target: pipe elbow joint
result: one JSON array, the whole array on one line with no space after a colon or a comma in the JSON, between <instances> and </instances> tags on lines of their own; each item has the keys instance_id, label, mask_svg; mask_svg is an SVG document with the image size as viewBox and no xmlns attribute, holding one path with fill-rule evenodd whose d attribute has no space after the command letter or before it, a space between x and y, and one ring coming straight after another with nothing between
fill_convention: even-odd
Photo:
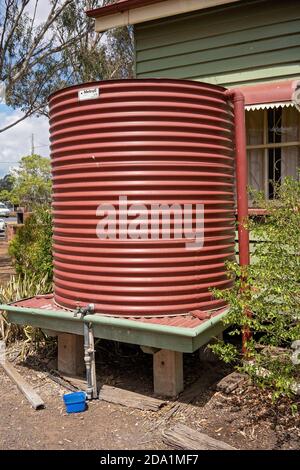
<instances>
[{"instance_id":1,"label":"pipe elbow joint","mask_svg":"<svg viewBox=\"0 0 300 470\"><path fill-rule=\"evenodd\" d=\"M234 102L242 102L244 105L245 101L245 97L243 93L238 89L236 88L232 88L234 89L229 89L225 91L225 95Z\"/></svg>"}]
</instances>

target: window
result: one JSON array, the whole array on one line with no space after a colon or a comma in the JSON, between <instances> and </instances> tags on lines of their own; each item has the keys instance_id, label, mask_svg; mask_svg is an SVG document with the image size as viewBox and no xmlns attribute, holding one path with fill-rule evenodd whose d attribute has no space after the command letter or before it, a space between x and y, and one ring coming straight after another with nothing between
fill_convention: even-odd
<instances>
[{"instance_id":1,"label":"window","mask_svg":"<svg viewBox=\"0 0 300 470\"><path fill-rule=\"evenodd\" d=\"M274 199L274 185L278 183L286 176L298 177L298 168L300 168L300 112L295 108L290 106L270 109L252 110L246 112L247 145L248 159L248 175L249 187L256 189L265 193L266 198Z\"/></svg>"}]
</instances>

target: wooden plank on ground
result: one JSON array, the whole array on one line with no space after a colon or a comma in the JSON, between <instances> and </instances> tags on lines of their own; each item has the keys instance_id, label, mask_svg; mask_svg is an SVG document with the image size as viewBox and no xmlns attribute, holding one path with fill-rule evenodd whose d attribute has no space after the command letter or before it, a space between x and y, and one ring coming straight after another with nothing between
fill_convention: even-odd
<instances>
[{"instance_id":1,"label":"wooden plank on ground","mask_svg":"<svg viewBox=\"0 0 300 470\"><path fill-rule=\"evenodd\" d=\"M36 410L45 406L44 402L41 398L31 386L25 380L19 373L14 366L6 361L1 359L0 364L6 373L9 377L17 386L19 390L23 393L27 400L31 403L32 407Z\"/></svg>"},{"instance_id":2,"label":"wooden plank on ground","mask_svg":"<svg viewBox=\"0 0 300 470\"><path fill-rule=\"evenodd\" d=\"M164 430L162 434L163 440L164 443L176 449L193 450L236 450L235 448L227 444L222 441L217 440L207 435L194 430L182 424L178 424L171 429Z\"/></svg>"},{"instance_id":3,"label":"wooden plank on ground","mask_svg":"<svg viewBox=\"0 0 300 470\"><path fill-rule=\"evenodd\" d=\"M103 385L100 390L99 399L112 403L118 404L129 407L149 411L158 411L166 402L161 400L143 395L133 392L107 385Z\"/></svg>"}]
</instances>

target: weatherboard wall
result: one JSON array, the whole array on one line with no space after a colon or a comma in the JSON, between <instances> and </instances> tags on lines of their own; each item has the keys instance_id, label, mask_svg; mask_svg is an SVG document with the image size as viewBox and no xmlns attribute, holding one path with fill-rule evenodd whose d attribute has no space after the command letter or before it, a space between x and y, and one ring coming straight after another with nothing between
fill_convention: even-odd
<instances>
[{"instance_id":1,"label":"weatherboard wall","mask_svg":"<svg viewBox=\"0 0 300 470\"><path fill-rule=\"evenodd\" d=\"M136 78L147 78L154 77L161 78L190 79L227 86L270 80L279 80L300 75L300 1L258 0L260 1L245 1L225 7L220 7L150 22L135 26L136 56Z\"/></svg>"}]
</instances>

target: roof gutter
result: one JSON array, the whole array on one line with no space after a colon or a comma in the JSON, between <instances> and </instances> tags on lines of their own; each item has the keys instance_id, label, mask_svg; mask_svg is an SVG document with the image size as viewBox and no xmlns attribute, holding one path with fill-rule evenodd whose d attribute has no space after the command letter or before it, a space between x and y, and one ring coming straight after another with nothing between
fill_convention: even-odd
<instances>
[{"instance_id":1,"label":"roof gutter","mask_svg":"<svg viewBox=\"0 0 300 470\"><path fill-rule=\"evenodd\" d=\"M150 5L161 2L166 0L126 0L128 1L123 1L101 7L94 9L85 11L88 17L95 18L107 16L116 13L123 13L131 9Z\"/></svg>"},{"instance_id":2,"label":"roof gutter","mask_svg":"<svg viewBox=\"0 0 300 470\"><path fill-rule=\"evenodd\" d=\"M86 12L87 16L95 18L95 32L102 32L113 28L143 23L172 16L198 11L227 4L238 2L240 0L125 0L107 6Z\"/></svg>"}]
</instances>

